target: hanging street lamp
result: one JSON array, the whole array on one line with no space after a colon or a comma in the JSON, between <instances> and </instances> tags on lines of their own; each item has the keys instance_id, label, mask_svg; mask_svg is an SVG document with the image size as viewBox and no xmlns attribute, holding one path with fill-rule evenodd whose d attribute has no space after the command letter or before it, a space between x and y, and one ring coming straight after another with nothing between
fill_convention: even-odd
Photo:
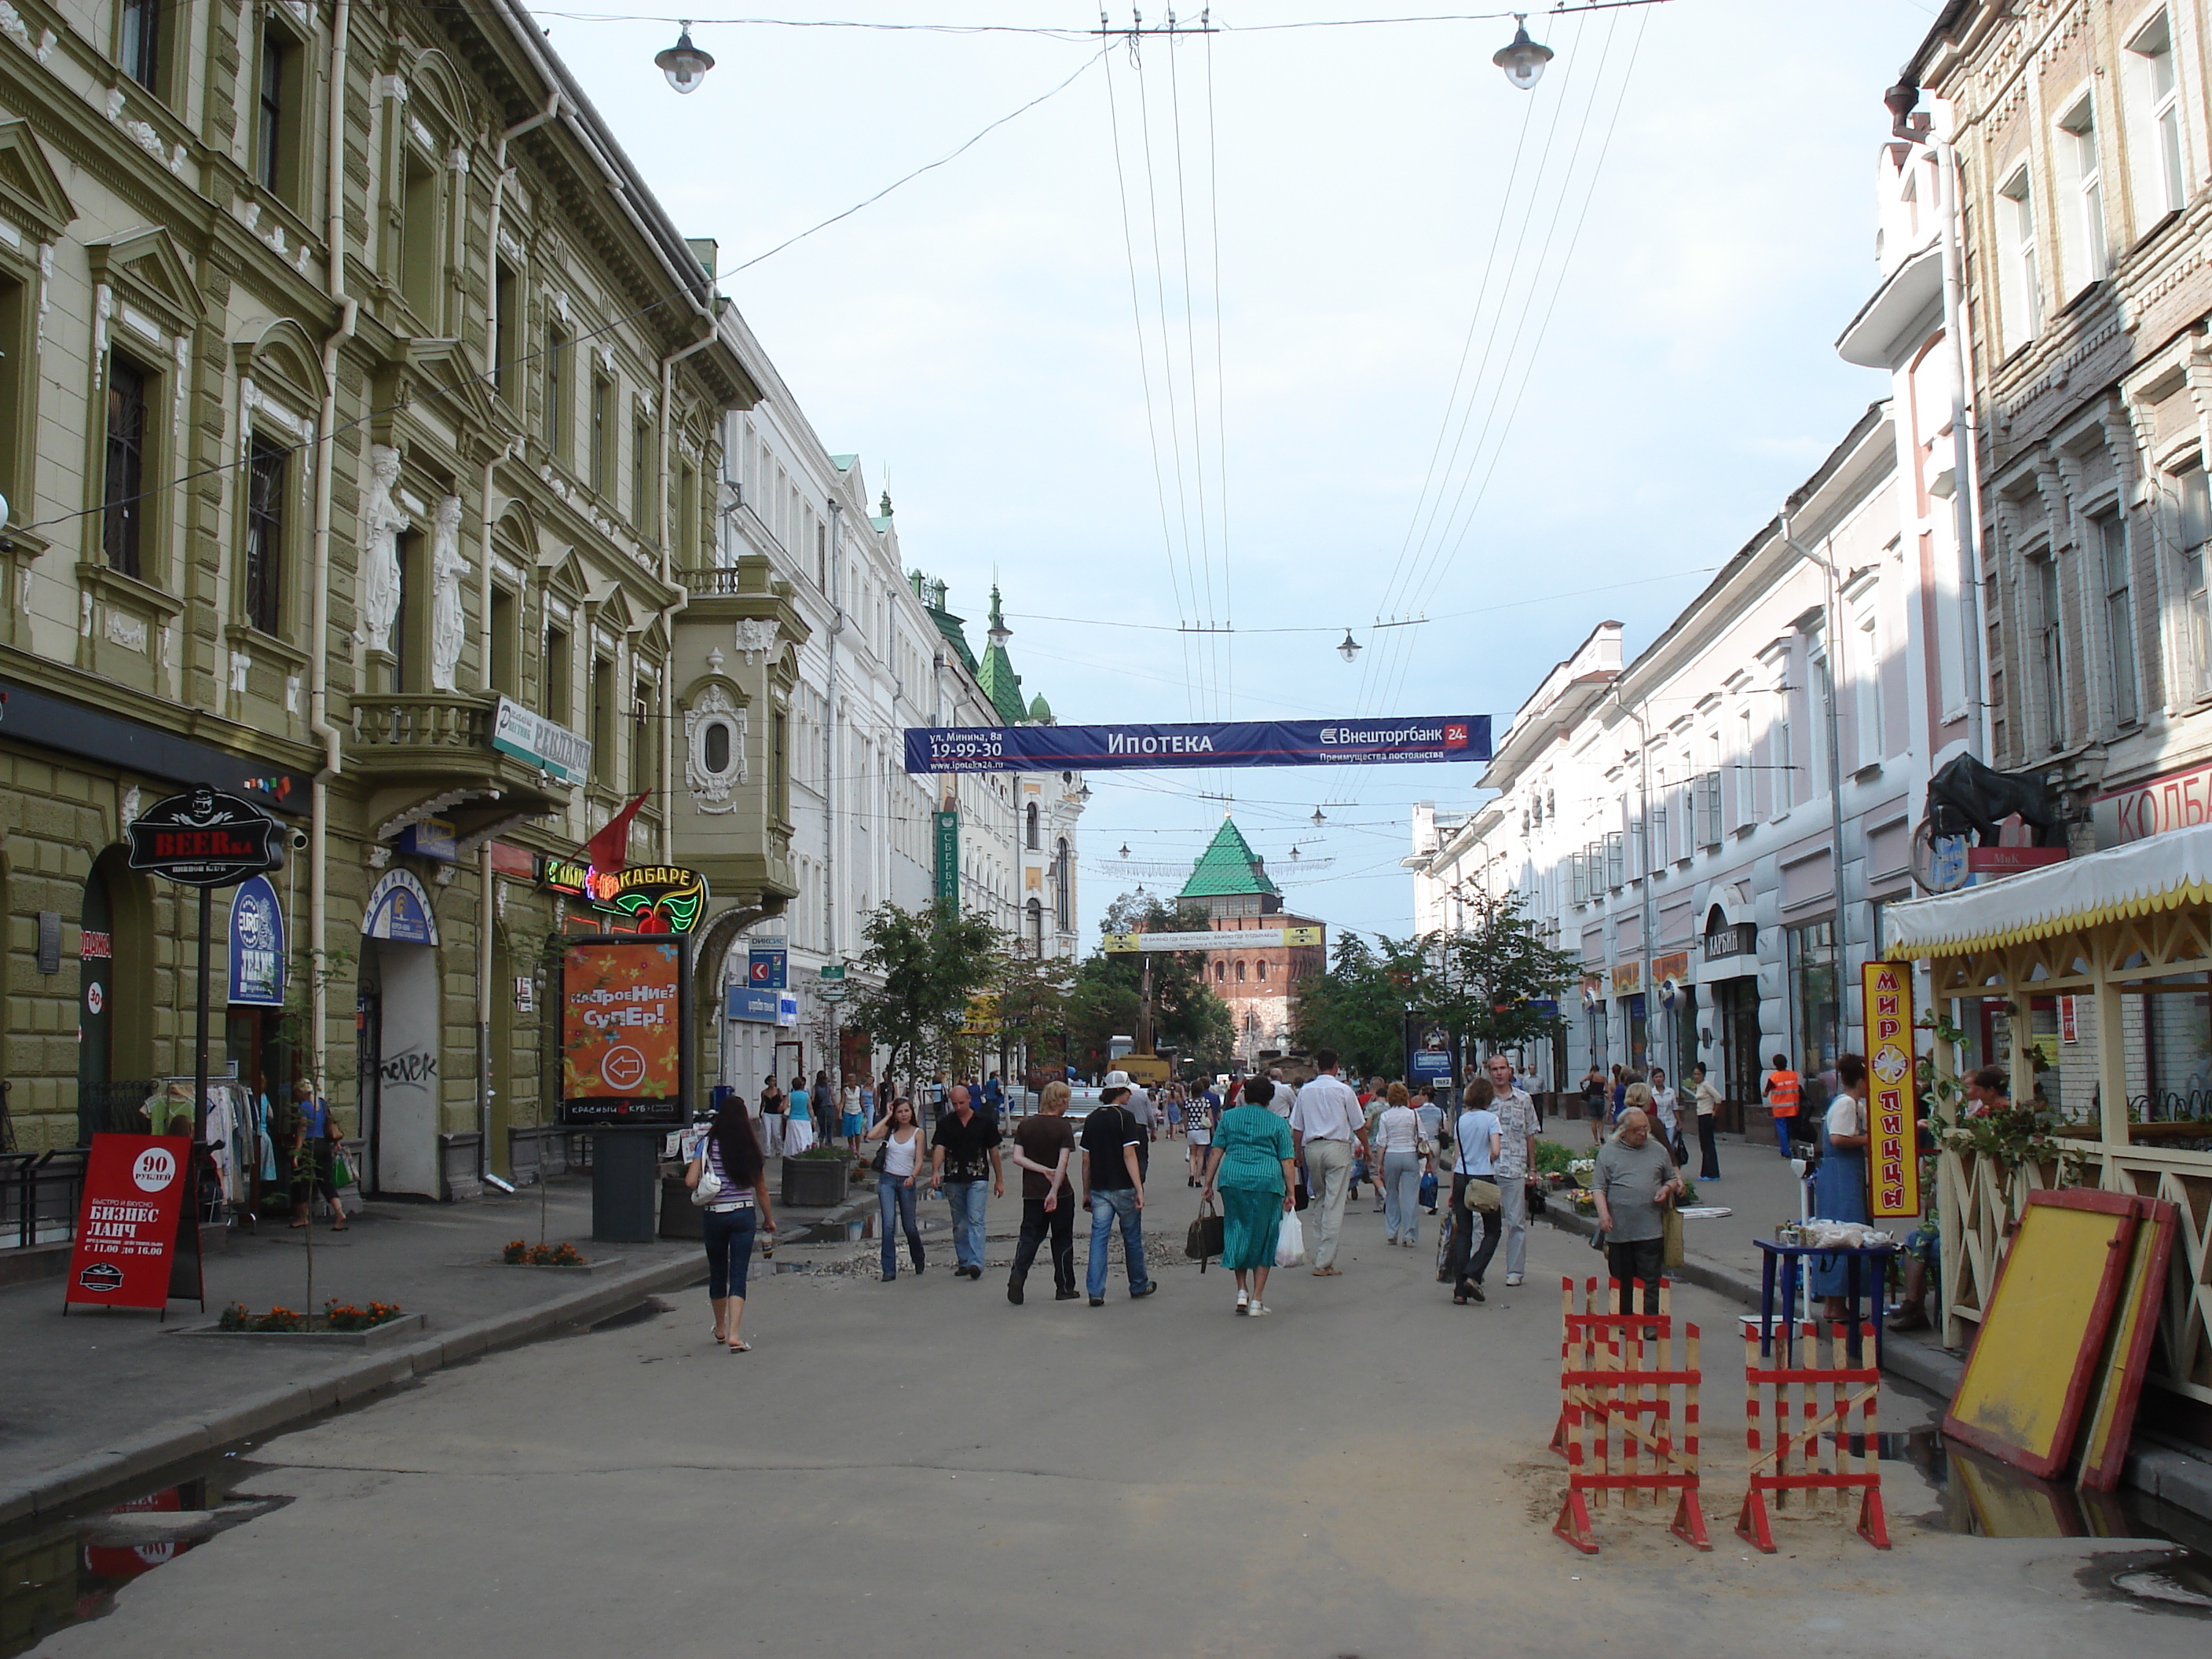
<instances>
[{"instance_id":1,"label":"hanging street lamp","mask_svg":"<svg viewBox=\"0 0 2212 1659\"><path fill-rule=\"evenodd\" d=\"M1347 664L1354 663L1362 647L1353 638L1348 627L1345 637L1336 648L1338 653Z\"/></svg>"},{"instance_id":2,"label":"hanging street lamp","mask_svg":"<svg viewBox=\"0 0 2212 1659\"><path fill-rule=\"evenodd\" d=\"M1526 14L1516 14L1516 35L1510 44L1493 55L1492 62L1503 70L1511 85L1522 91L1533 90L1541 78L1547 64L1555 56L1552 49L1530 39L1525 27Z\"/></svg>"},{"instance_id":3,"label":"hanging street lamp","mask_svg":"<svg viewBox=\"0 0 2212 1659\"><path fill-rule=\"evenodd\" d=\"M656 54L653 62L662 70L671 88L680 94L689 94L702 84L707 71L714 66L714 58L692 44L687 19L680 24L679 38L676 45Z\"/></svg>"}]
</instances>

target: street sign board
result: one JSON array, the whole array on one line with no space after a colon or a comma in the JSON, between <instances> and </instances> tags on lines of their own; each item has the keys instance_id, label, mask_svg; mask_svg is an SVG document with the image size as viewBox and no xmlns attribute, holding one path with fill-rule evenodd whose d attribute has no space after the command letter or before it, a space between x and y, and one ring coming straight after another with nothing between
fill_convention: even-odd
<instances>
[{"instance_id":1,"label":"street sign board","mask_svg":"<svg viewBox=\"0 0 2212 1659\"><path fill-rule=\"evenodd\" d=\"M1411 1073L1415 1081L1448 1085L1451 1076L1451 1060L1449 1053L1425 1049L1415 1052L1411 1057Z\"/></svg>"},{"instance_id":2,"label":"street sign board","mask_svg":"<svg viewBox=\"0 0 2212 1659\"><path fill-rule=\"evenodd\" d=\"M1912 975L1908 966L1885 962L1869 962L1863 968L1863 1004L1865 1045L1870 1086L1863 1109L1868 1112L1869 1216L1875 1219L1917 1218L1922 1210L1917 1141L1917 1088Z\"/></svg>"},{"instance_id":3,"label":"street sign board","mask_svg":"<svg viewBox=\"0 0 2212 1659\"><path fill-rule=\"evenodd\" d=\"M87 1160L76 1240L65 1291L65 1304L91 1304L157 1310L165 1308L172 1287L172 1267L189 1180L191 1146L189 1138L98 1133Z\"/></svg>"},{"instance_id":4,"label":"street sign board","mask_svg":"<svg viewBox=\"0 0 2212 1659\"><path fill-rule=\"evenodd\" d=\"M782 989L787 983L787 952L782 948L764 948L755 946L748 951L748 981L754 988L763 989Z\"/></svg>"},{"instance_id":5,"label":"street sign board","mask_svg":"<svg viewBox=\"0 0 2212 1659\"><path fill-rule=\"evenodd\" d=\"M599 936L564 945L562 955L562 1117L564 1123L607 1127L680 1122L684 1120L681 1066L686 997L684 945L668 938Z\"/></svg>"},{"instance_id":6,"label":"street sign board","mask_svg":"<svg viewBox=\"0 0 2212 1659\"><path fill-rule=\"evenodd\" d=\"M817 971L819 978L824 981L845 980L847 975L847 966L843 963L824 963Z\"/></svg>"},{"instance_id":7,"label":"street sign board","mask_svg":"<svg viewBox=\"0 0 2212 1659\"><path fill-rule=\"evenodd\" d=\"M230 980L228 1002L233 1006L249 1006L283 1007L285 999L285 939L283 915L276 890L265 876L254 876L240 887L232 900L230 923Z\"/></svg>"},{"instance_id":8,"label":"street sign board","mask_svg":"<svg viewBox=\"0 0 2212 1659\"><path fill-rule=\"evenodd\" d=\"M1458 715L1347 721L1277 721L1129 726L1031 726L906 729L904 765L908 774L1036 772L1074 769L1262 767L1468 761L1486 762L1492 758L1490 715Z\"/></svg>"},{"instance_id":9,"label":"street sign board","mask_svg":"<svg viewBox=\"0 0 2212 1659\"><path fill-rule=\"evenodd\" d=\"M826 1003L842 1003L848 996L848 988L844 983L838 981L825 981L817 986L817 995L819 1000Z\"/></svg>"},{"instance_id":10,"label":"street sign board","mask_svg":"<svg viewBox=\"0 0 2212 1659\"><path fill-rule=\"evenodd\" d=\"M230 887L282 866L283 831L275 819L243 798L204 785L155 803L128 827L130 868L157 873L184 884L204 888Z\"/></svg>"},{"instance_id":11,"label":"street sign board","mask_svg":"<svg viewBox=\"0 0 2212 1659\"><path fill-rule=\"evenodd\" d=\"M1103 950L1109 953L1258 949L1322 945L1324 930L1319 927L1291 927L1269 929L1238 929L1108 934L1103 937Z\"/></svg>"}]
</instances>

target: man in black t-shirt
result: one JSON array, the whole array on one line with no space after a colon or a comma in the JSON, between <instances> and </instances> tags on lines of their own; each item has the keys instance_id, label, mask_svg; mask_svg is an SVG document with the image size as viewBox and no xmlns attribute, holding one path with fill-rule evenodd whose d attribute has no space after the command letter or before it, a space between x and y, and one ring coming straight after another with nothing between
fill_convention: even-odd
<instances>
[{"instance_id":1,"label":"man in black t-shirt","mask_svg":"<svg viewBox=\"0 0 2212 1659\"><path fill-rule=\"evenodd\" d=\"M1007 1291L1008 1300L1018 1306L1024 1301L1024 1283L1039 1248L1048 1234L1056 1301L1075 1297L1073 1233L1079 1177L1073 1164L1078 1155L1074 1125L1064 1115L1072 1093L1065 1081L1045 1085L1039 1113L1022 1119L1012 1132L1014 1163L1024 1170L1023 1221Z\"/></svg>"},{"instance_id":2,"label":"man in black t-shirt","mask_svg":"<svg viewBox=\"0 0 2212 1659\"><path fill-rule=\"evenodd\" d=\"M1118 1223L1124 1246L1125 1266L1133 1299L1151 1295L1158 1286L1149 1279L1145 1262L1141 1218L1145 1200L1139 1151L1146 1133L1124 1105L1130 1091L1118 1085L1102 1091L1100 1106L1085 1118L1082 1137L1086 1204L1091 1213L1091 1233L1086 1283L1091 1307L1103 1306L1109 1236Z\"/></svg>"},{"instance_id":3,"label":"man in black t-shirt","mask_svg":"<svg viewBox=\"0 0 2212 1659\"><path fill-rule=\"evenodd\" d=\"M949 1090L949 1109L938 1123L932 1140L932 1190L944 1192L951 1205L957 1258L956 1275L980 1280L983 1267L987 1178L992 1196L1003 1196L1003 1172L999 1148L1001 1138L996 1117L972 1110L968 1088L957 1084Z\"/></svg>"}]
</instances>

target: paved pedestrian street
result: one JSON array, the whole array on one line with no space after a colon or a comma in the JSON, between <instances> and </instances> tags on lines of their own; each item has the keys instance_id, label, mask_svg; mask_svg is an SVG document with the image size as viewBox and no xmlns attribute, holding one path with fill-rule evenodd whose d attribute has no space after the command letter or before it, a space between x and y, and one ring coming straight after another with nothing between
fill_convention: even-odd
<instances>
[{"instance_id":1,"label":"paved pedestrian street","mask_svg":"<svg viewBox=\"0 0 2212 1659\"><path fill-rule=\"evenodd\" d=\"M107 1616L50 1638L40 1655L246 1659L335 1644L346 1652L416 1655L1196 1655L1426 1659L1451 1653L2112 1655L2201 1638L2192 1615L2148 1612L2105 1586L2141 1556L2122 1540L1965 1537L1923 1522L1942 1502L1911 1461L1881 1464L1895 1549L1878 1555L1833 1516L1780 1521L1781 1554L1760 1557L1730 1534L1743 1463L1736 1305L1679 1286L1674 1308L1705 1332L1705 1508L1717 1547L1702 1556L1667 1535L1663 1510L1599 1511L1600 1556L1579 1556L1551 1534L1565 1466L1545 1449L1558 1407L1559 1278L1596 1261L1579 1239L1539 1225L1527 1285L1462 1310L1434 1280L1430 1249L1390 1250L1364 1199L1351 1206L1342 1278L1285 1272L1271 1286L1272 1320L1235 1319L1229 1276L1175 1259L1158 1297L1133 1304L1120 1279L1103 1309L1032 1295L1020 1310L1005 1301L1002 1237L984 1279L763 1272L748 1310L749 1355L712 1347L702 1291L667 1291L651 1316L493 1355L253 1449L260 1469L232 1496L289 1499L128 1585ZM1178 1182L1158 1194L1153 1235L1179 1243L1194 1197ZM1924 1426L1929 1401L1885 1390L1885 1429Z\"/></svg>"}]
</instances>

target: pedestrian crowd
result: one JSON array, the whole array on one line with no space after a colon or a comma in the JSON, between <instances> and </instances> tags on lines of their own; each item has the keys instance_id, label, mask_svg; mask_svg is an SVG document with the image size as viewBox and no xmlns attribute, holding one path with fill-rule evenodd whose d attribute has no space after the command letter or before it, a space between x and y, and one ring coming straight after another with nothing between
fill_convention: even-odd
<instances>
[{"instance_id":1,"label":"pedestrian crowd","mask_svg":"<svg viewBox=\"0 0 2212 1659\"><path fill-rule=\"evenodd\" d=\"M988 1203L1005 1197L1007 1162L1019 1173L1021 1220L1006 1296L1020 1306L1040 1255L1049 1261L1054 1298L1105 1306L1117 1235L1128 1297L1142 1300L1159 1289L1146 1264L1144 1222L1153 1145L1182 1139L1180 1174L1201 1196L1200 1238L1234 1278L1237 1316L1267 1317L1270 1275L1298 1266L1320 1279L1341 1277L1347 1212L1368 1187L1389 1247L1419 1249L1425 1218L1435 1218L1435 1269L1455 1307L1482 1304L1500 1253L1505 1287L1523 1284L1530 1218L1544 1202L1536 1163L1540 1117L1529 1085L1505 1055L1492 1055L1452 1101L1426 1081L1346 1080L1331 1049L1313 1054L1314 1075L1295 1084L1275 1071L1195 1086L1170 1082L1149 1088L1123 1071L1110 1072L1089 1112L1075 1117L1067 1082L1047 1082L1009 1133L997 1079L979 1086L939 1078L912 1097L854 1086L835 1091L826 1073L764 1080L757 1130L742 1099L732 1095L688 1160L686 1177L703 1210L715 1341L745 1352L741 1328L748 1265L756 1242L775 1229L762 1173L769 1156L793 1156L834 1137L871 1160L878 1201L881 1279L896 1280L902 1238L913 1274L927 1267L916 1203L924 1189L948 1204L955 1277L983 1279ZM1590 1183L1604 1248L1626 1312L1634 1284L1655 1310L1667 1206L1682 1194L1690 1131L1702 1155L1701 1181L1718 1179L1713 1121L1723 1096L1700 1064L1678 1089L1661 1067L1591 1069L1578 1089L1596 1149ZM1833 1206L1864 1159L1863 1065L1846 1055L1820 1138L1835 1168ZM1779 1055L1764 1086L1786 1152L1801 1082ZM1073 1242L1079 1212L1089 1218L1085 1283L1077 1285Z\"/></svg>"}]
</instances>

